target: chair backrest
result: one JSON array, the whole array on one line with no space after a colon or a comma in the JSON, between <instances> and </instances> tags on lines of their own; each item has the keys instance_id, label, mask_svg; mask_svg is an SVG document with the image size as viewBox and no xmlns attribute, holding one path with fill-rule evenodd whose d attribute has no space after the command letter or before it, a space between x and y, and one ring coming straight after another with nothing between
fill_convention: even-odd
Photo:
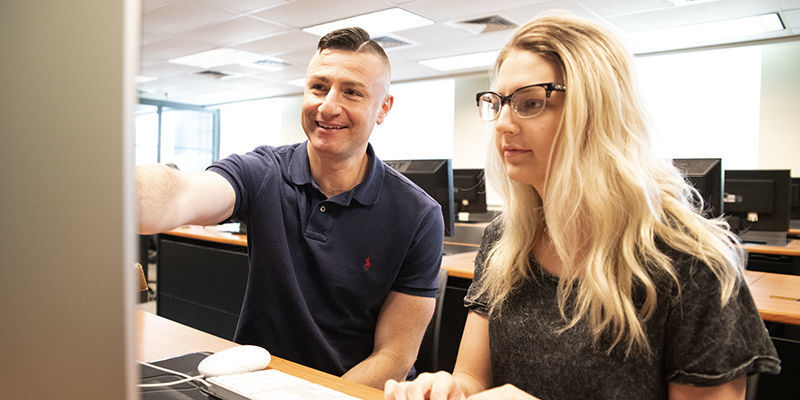
<instances>
[{"instance_id":1,"label":"chair backrest","mask_svg":"<svg viewBox=\"0 0 800 400\"><path fill-rule=\"evenodd\" d=\"M438 359L442 313L448 276L447 269L440 269L438 276L439 287L437 292L435 310L431 320L425 332L418 354L417 360L415 366L417 373L439 371Z\"/></svg>"}]
</instances>

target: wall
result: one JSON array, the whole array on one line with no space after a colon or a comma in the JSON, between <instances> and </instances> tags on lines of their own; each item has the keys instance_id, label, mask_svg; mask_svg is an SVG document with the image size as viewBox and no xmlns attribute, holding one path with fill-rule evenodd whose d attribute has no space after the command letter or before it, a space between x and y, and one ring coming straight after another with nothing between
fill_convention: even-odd
<instances>
[{"instance_id":1,"label":"wall","mask_svg":"<svg viewBox=\"0 0 800 400\"><path fill-rule=\"evenodd\" d=\"M758 152L758 167L762 169L792 169L792 177L800 177L800 41L768 45L762 46L762 78Z\"/></svg>"},{"instance_id":2,"label":"wall","mask_svg":"<svg viewBox=\"0 0 800 400\"><path fill-rule=\"evenodd\" d=\"M476 93L490 89L491 84L488 72L475 75L455 78L455 116L453 140L454 145L453 167L466 169L475 168L485 168L487 152L493 149L492 133L491 124L484 121L478 116L475 100ZM495 191L489 178L486 179L487 203L488 208L499 208L503 201L499 194Z\"/></svg>"}]
</instances>

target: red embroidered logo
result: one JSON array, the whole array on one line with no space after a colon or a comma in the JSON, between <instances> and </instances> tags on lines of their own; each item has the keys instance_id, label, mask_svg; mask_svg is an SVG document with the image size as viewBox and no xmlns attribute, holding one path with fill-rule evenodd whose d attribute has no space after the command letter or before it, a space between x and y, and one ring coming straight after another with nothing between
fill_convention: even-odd
<instances>
[{"instance_id":1,"label":"red embroidered logo","mask_svg":"<svg viewBox=\"0 0 800 400\"><path fill-rule=\"evenodd\" d=\"M365 270L369 270L372 264L371 265L370 257L366 257L368 258L365 258L364 267Z\"/></svg>"}]
</instances>

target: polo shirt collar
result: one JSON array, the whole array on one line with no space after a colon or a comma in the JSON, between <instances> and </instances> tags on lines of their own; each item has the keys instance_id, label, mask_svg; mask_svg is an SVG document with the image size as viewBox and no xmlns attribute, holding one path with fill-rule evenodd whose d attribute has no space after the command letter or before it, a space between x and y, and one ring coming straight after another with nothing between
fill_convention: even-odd
<instances>
[{"instance_id":1,"label":"polo shirt collar","mask_svg":"<svg viewBox=\"0 0 800 400\"><path fill-rule=\"evenodd\" d=\"M375 155L372 145L368 143L367 154L370 158L370 163L366 174L362 182L350 191L339 194L330 200L345 206L349 205L351 198L363 205L371 205L376 202L380 191L383 180L384 170L383 162ZM314 181L311 172L307 149L308 142L304 141L296 146L289 162L289 169L288 171L290 178L295 185L312 185L315 189L319 190L317 183Z\"/></svg>"}]
</instances>

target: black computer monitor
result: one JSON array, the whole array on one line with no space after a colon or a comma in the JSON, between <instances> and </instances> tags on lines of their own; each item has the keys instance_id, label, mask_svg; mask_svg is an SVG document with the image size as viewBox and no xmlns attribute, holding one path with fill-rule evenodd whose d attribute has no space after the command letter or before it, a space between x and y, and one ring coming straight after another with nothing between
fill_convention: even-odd
<instances>
[{"instance_id":1,"label":"black computer monitor","mask_svg":"<svg viewBox=\"0 0 800 400\"><path fill-rule=\"evenodd\" d=\"M397 160L383 161L388 165L402 174L422 189L441 205L444 220L445 236L451 236L454 231L454 222L453 173L450 159L434 159L430 160Z\"/></svg>"},{"instance_id":2,"label":"black computer monitor","mask_svg":"<svg viewBox=\"0 0 800 400\"><path fill-rule=\"evenodd\" d=\"M796 177L792 178L791 185L791 200L790 223L790 229L800 229L800 177Z\"/></svg>"},{"instance_id":3,"label":"black computer monitor","mask_svg":"<svg viewBox=\"0 0 800 400\"><path fill-rule=\"evenodd\" d=\"M705 215L713 218L721 216L723 207L722 176L722 164L720 158L695 158L691 159L673 159L673 165L680 170L690 183L700 194L703 200Z\"/></svg>"},{"instance_id":4,"label":"black computer monitor","mask_svg":"<svg viewBox=\"0 0 800 400\"><path fill-rule=\"evenodd\" d=\"M486 192L483 169L453 169L454 200L457 218L459 221L463 219L464 213L473 214L483 214L487 213Z\"/></svg>"},{"instance_id":5,"label":"black computer monitor","mask_svg":"<svg viewBox=\"0 0 800 400\"><path fill-rule=\"evenodd\" d=\"M791 185L790 170L725 170L724 201L724 212L729 218L733 230L737 231L744 242L775 245L786 245L786 235L789 228L791 197L790 199Z\"/></svg>"}]
</instances>

